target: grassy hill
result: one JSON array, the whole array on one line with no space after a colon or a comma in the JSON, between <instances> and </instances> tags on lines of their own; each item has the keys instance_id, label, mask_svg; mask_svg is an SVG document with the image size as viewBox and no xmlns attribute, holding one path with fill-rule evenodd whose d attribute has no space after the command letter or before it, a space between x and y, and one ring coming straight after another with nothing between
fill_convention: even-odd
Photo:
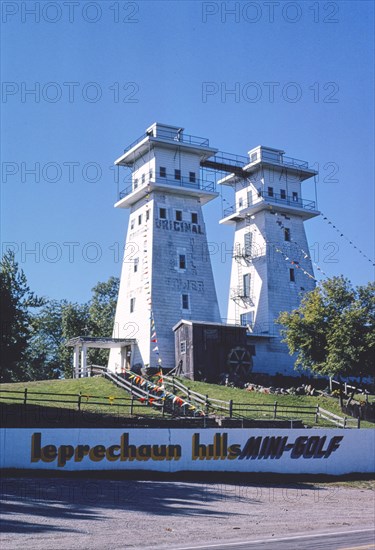
<instances>
[{"instance_id":1,"label":"grassy hill","mask_svg":"<svg viewBox=\"0 0 375 550\"><path fill-rule=\"evenodd\" d=\"M27 388L27 402L36 405L70 408L77 408L78 396L81 392L81 409L85 410L129 416L130 410L130 397L127 392L117 387L111 382L99 376L90 378L40 381L23 383L0 384L0 398L2 402L17 403L10 398L23 398L22 392ZM208 396L212 399L220 399L226 401L233 400L234 404L243 405L273 405L277 400L280 417L297 419L301 417L306 425L315 426L314 415L305 416L300 413L287 412L283 413L283 408L294 407L314 407L319 406L339 416L343 416L337 400L332 398L321 396L317 397L288 395L276 395L251 392L241 389L221 386L188 380L182 378L178 379L192 390ZM133 402L133 414L146 415L160 415L158 411L142 404L138 401ZM251 412L251 417L257 419L270 417L269 413L255 410ZM318 426L331 426L333 425L320 419ZM372 423L362 422L361 427L374 427ZM52 398L60 402L51 402ZM9 391L4 393L4 389Z\"/></svg>"}]
</instances>

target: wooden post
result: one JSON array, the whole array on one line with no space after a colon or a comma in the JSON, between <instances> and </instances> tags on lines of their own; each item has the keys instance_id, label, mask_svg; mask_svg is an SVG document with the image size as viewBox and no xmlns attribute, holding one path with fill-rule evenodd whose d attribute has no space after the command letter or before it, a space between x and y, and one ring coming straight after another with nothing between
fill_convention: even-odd
<instances>
[{"instance_id":1,"label":"wooden post","mask_svg":"<svg viewBox=\"0 0 375 550\"><path fill-rule=\"evenodd\" d=\"M27 391L28 391L26 387L24 390L24 399L23 403L26 407L27 401Z\"/></svg>"},{"instance_id":2,"label":"wooden post","mask_svg":"<svg viewBox=\"0 0 375 550\"><path fill-rule=\"evenodd\" d=\"M360 416L358 416L357 423L357 428L360 429L360 419L361 421Z\"/></svg>"},{"instance_id":3,"label":"wooden post","mask_svg":"<svg viewBox=\"0 0 375 550\"><path fill-rule=\"evenodd\" d=\"M274 419L276 419L277 415L277 401L275 401L274 404L274 410L273 408L274 415Z\"/></svg>"},{"instance_id":4,"label":"wooden post","mask_svg":"<svg viewBox=\"0 0 375 550\"><path fill-rule=\"evenodd\" d=\"M81 410L81 406L82 394L80 391L78 395L77 410L79 411Z\"/></svg>"},{"instance_id":5,"label":"wooden post","mask_svg":"<svg viewBox=\"0 0 375 550\"><path fill-rule=\"evenodd\" d=\"M208 395L206 393L206 401L205 405L206 411L206 415L208 415L209 407Z\"/></svg>"},{"instance_id":6,"label":"wooden post","mask_svg":"<svg viewBox=\"0 0 375 550\"><path fill-rule=\"evenodd\" d=\"M187 397L189 402L190 402L190 389L188 386L188 390L187 395L188 393Z\"/></svg>"},{"instance_id":7,"label":"wooden post","mask_svg":"<svg viewBox=\"0 0 375 550\"><path fill-rule=\"evenodd\" d=\"M332 393L332 386L333 388L332 383L332 377L329 377L329 385L330 393Z\"/></svg>"},{"instance_id":8,"label":"wooden post","mask_svg":"<svg viewBox=\"0 0 375 550\"><path fill-rule=\"evenodd\" d=\"M229 402L229 417L232 418L233 414L233 402L232 398Z\"/></svg>"},{"instance_id":9,"label":"wooden post","mask_svg":"<svg viewBox=\"0 0 375 550\"><path fill-rule=\"evenodd\" d=\"M133 411L134 401L134 397L132 392L131 397L130 412L130 416L133 416Z\"/></svg>"},{"instance_id":10,"label":"wooden post","mask_svg":"<svg viewBox=\"0 0 375 550\"><path fill-rule=\"evenodd\" d=\"M172 378L172 391L173 389L172 393L175 394L175 386L174 375Z\"/></svg>"},{"instance_id":11,"label":"wooden post","mask_svg":"<svg viewBox=\"0 0 375 550\"><path fill-rule=\"evenodd\" d=\"M346 428L347 424L347 418L345 415L344 419L344 423L343 427Z\"/></svg>"},{"instance_id":12,"label":"wooden post","mask_svg":"<svg viewBox=\"0 0 375 550\"><path fill-rule=\"evenodd\" d=\"M319 413L319 406L317 403L316 408L315 419L315 423L318 423Z\"/></svg>"}]
</instances>

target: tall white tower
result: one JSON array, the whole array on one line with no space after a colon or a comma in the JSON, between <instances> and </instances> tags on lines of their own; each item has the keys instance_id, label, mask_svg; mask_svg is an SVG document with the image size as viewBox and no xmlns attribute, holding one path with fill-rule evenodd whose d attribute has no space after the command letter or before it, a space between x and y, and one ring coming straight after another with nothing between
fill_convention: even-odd
<instances>
[{"instance_id":1,"label":"tall white tower","mask_svg":"<svg viewBox=\"0 0 375 550\"><path fill-rule=\"evenodd\" d=\"M313 176L318 172L308 167L308 163L284 156L284 151L263 146L259 146L249 151L249 162L242 167L242 173L232 173L218 182L233 187L235 191L235 204L224 211L224 217L220 223L235 225L234 248L231 271L230 292L228 310L228 322L247 326L251 338L255 345L254 370L272 374L293 375L294 359L290 356L286 345L281 342L279 327L275 321L281 311L290 311L299 306L302 294L315 288L315 281L303 221L319 215L315 202L301 199L301 182Z\"/></svg>"},{"instance_id":2,"label":"tall white tower","mask_svg":"<svg viewBox=\"0 0 375 550\"><path fill-rule=\"evenodd\" d=\"M175 367L174 334L172 328L180 319L213 322L221 322L211 265L207 247L206 231L201 206L218 196L214 183L202 179L202 163L218 151L209 146L208 140L184 134L183 128L154 123L141 138L129 146L115 164L132 170L130 186L120 194L120 200L115 204L115 208L129 208L130 213L113 336L117 338L137 338L137 344L126 362L128 366L141 365ZM109 368L115 371L124 365L124 358L116 348L110 351Z\"/></svg>"}]
</instances>

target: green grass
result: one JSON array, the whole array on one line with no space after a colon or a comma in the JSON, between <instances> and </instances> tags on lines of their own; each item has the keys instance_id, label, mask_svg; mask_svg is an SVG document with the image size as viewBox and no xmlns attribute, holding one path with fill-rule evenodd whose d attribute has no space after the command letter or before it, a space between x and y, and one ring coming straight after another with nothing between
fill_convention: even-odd
<instances>
[{"instance_id":1,"label":"green grass","mask_svg":"<svg viewBox=\"0 0 375 550\"><path fill-rule=\"evenodd\" d=\"M307 425L316 426L313 415L305 415L288 413L283 415L282 408L292 406L296 407L309 406L315 407L317 405L336 415L343 417L344 415L340 408L338 399L321 396L307 396L287 395L265 394L254 391L250 392L243 389L227 387L213 384L188 380L182 377L177 379L192 390L207 396L213 399L218 399L226 401L233 400L233 403L250 405L273 404L277 401L280 412L280 417L287 418L301 418ZM260 413L251 413L252 418L270 418L270 414ZM332 423L319 419L318 426L334 427ZM367 422L361 422L362 427L374 428L374 424Z\"/></svg>"},{"instance_id":2,"label":"green grass","mask_svg":"<svg viewBox=\"0 0 375 550\"><path fill-rule=\"evenodd\" d=\"M130 397L128 393L109 381L100 376L90 378L40 381L31 382L9 383L0 384L0 390L10 390L11 392L22 391L27 387L28 393L27 402L34 405L68 408L77 408L78 398L78 394L82 392L81 410L126 416L130 416ZM141 403L138 401L134 401L133 415L162 415L158 411ZM22 394L12 393L6 393L0 392L1 402L14 403L19 402L9 399L12 397L23 398ZM33 395L32 392L43 393L47 393L51 395ZM52 399L61 399L61 402L53 402ZM120 403L128 405L124 407L119 406ZM52 401L42 401L42 399L49 399ZM65 396L68 394L72 394L72 396ZM55 397L50 394L57 394ZM71 404L66 401L73 401ZM125 399L120 401L119 398Z\"/></svg>"},{"instance_id":3,"label":"green grass","mask_svg":"<svg viewBox=\"0 0 375 550\"><path fill-rule=\"evenodd\" d=\"M101 376L91 378L73 379L0 384L0 390L23 391L27 386L29 398L38 398L30 392L42 392L58 394L57 398L66 394L74 394L74 397L60 398L62 402L57 403L38 400L29 402L38 405L71 408L76 408L79 391L82 393L82 410L92 411L125 416L129 416L130 411L129 394ZM326 397L299 396L266 394L200 382L179 378L183 384L193 390L209 397L226 401L232 400L236 404L256 405L267 404L273 405L276 400L278 404L278 418L302 419L306 425L316 426L314 415L304 415L299 412L283 412L283 407L297 406L319 406L339 416L344 416L340 409L338 400ZM159 411L135 401L134 415L159 415ZM10 397L17 397L22 398L22 394L10 393L0 393L2 402L15 403ZM272 414L258 411L253 411L250 418L259 419L272 418ZM319 419L318 427L335 427L330 423ZM125 407L119 407L119 398L126 398L129 406ZM361 422L362 427L373 428L374 424L367 422ZM48 399L48 395L39 397ZM66 403L70 399L75 403ZM97 401L101 404L90 404ZM99 395L102 399L95 397Z\"/></svg>"}]
</instances>

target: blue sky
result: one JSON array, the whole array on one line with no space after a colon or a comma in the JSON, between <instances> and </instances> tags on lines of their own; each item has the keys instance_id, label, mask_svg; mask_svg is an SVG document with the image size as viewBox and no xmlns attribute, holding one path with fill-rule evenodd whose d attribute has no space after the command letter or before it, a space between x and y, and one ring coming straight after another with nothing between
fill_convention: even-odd
<instances>
[{"instance_id":1,"label":"blue sky","mask_svg":"<svg viewBox=\"0 0 375 550\"><path fill-rule=\"evenodd\" d=\"M155 120L184 127L187 133L206 137L220 150L244 155L258 144L284 149L287 155L306 160L321 171L317 184L319 209L368 256L373 258L374 161L373 2L306 2L274 2L272 14L268 2L198 2L149 1L129 2L2 2L2 227L3 247L12 246L33 290L47 297L82 302L87 300L94 284L120 274L122 249L127 226L127 211L113 209L117 190L112 161ZM363 284L373 278L373 267L339 234L320 217L306 223L307 234L316 262L328 276L344 274L355 284ZM218 199L205 207L208 240L228 249L232 246L233 229L219 224L222 200ZM225 318L231 261L215 253L212 260L222 314ZM304 197L314 199L314 181L304 183Z\"/></svg>"}]
</instances>

